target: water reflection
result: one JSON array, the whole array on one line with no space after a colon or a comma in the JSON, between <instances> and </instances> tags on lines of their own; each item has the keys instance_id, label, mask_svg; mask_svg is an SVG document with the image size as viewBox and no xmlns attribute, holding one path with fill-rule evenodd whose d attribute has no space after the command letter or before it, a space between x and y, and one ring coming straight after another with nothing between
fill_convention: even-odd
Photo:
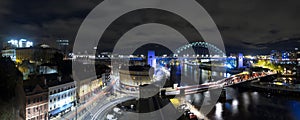
<instances>
[{"instance_id":1,"label":"water reflection","mask_svg":"<svg viewBox=\"0 0 300 120\"><path fill-rule=\"evenodd\" d=\"M179 65L175 67L176 69L176 74L181 75L181 83L182 85L186 85L199 84L206 83L211 81L215 81L224 78L231 76L229 75L231 74L227 73L213 71L201 69L197 66L182 64L184 65Z\"/></svg>"},{"instance_id":2,"label":"water reflection","mask_svg":"<svg viewBox=\"0 0 300 120\"><path fill-rule=\"evenodd\" d=\"M207 115L208 119L217 120L224 120L222 119L229 120L247 120L251 119L258 120L262 119L267 120L300 120L300 98L297 98L289 96L276 96L272 94L261 93L253 91L243 91L230 87L226 87L226 101L221 101L215 104L214 109ZM183 79L195 81L200 81L199 83L209 82L209 76L226 77L230 74L218 72L213 72L193 67L182 66L183 70L181 71ZM210 103L210 95L208 91L203 93L199 93L185 96L186 101L194 105L196 109L200 110L201 105L205 105ZM286 79L278 79L277 83L278 82L283 82L290 85L294 83L293 80L295 79L284 78ZM297 87L297 85L294 86Z\"/></svg>"},{"instance_id":3,"label":"water reflection","mask_svg":"<svg viewBox=\"0 0 300 120\"><path fill-rule=\"evenodd\" d=\"M216 119L221 120L223 120L222 115L223 110L222 103L217 103L215 106L216 110L215 111Z\"/></svg>"},{"instance_id":4,"label":"water reflection","mask_svg":"<svg viewBox=\"0 0 300 120\"><path fill-rule=\"evenodd\" d=\"M242 98L245 108L244 106L244 110L248 110L248 105L249 107L250 101L249 94L247 93L242 93L243 99Z\"/></svg>"},{"instance_id":5,"label":"water reflection","mask_svg":"<svg viewBox=\"0 0 300 120\"><path fill-rule=\"evenodd\" d=\"M234 99L232 102L232 111L233 115L238 113L238 104L239 104L237 99Z\"/></svg>"}]
</instances>

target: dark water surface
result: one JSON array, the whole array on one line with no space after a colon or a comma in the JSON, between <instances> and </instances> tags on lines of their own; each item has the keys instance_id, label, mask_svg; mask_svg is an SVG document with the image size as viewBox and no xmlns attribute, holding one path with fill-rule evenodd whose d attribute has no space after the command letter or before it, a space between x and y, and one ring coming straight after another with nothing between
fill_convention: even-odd
<instances>
[{"instance_id":1,"label":"dark water surface","mask_svg":"<svg viewBox=\"0 0 300 120\"><path fill-rule=\"evenodd\" d=\"M237 88L228 87L226 91L226 95L227 99L226 101L218 102L210 112L207 116L209 119L218 120L300 120L300 98L298 97L290 96L276 95L268 93L264 93L253 91L238 90ZM216 78L223 78L228 76L228 74L219 72L213 72L205 70L200 69L196 67L187 65L185 66L179 67L181 70L181 79L188 79L196 81L200 81L202 83L209 82L209 75L213 75ZM200 94L187 95L185 96L186 100L191 102L194 106L201 106L204 98L204 93L198 93Z\"/></svg>"}]
</instances>

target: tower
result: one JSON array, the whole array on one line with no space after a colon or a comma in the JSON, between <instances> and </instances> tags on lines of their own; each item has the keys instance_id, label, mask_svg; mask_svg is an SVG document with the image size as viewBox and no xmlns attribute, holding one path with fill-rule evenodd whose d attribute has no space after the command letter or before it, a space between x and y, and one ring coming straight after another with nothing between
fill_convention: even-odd
<instances>
[{"instance_id":1,"label":"tower","mask_svg":"<svg viewBox=\"0 0 300 120\"><path fill-rule=\"evenodd\" d=\"M56 41L59 48L64 54L65 56L67 53L67 48L69 44L69 40L58 40Z\"/></svg>"},{"instance_id":2,"label":"tower","mask_svg":"<svg viewBox=\"0 0 300 120\"><path fill-rule=\"evenodd\" d=\"M155 52L156 51L150 50L148 52L148 65L150 65L150 66L155 68L156 65Z\"/></svg>"},{"instance_id":3,"label":"tower","mask_svg":"<svg viewBox=\"0 0 300 120\"><path fill-rule=\"evenodd\" d=\"M237 61L238 65L238 68L242 68L243 66L243 54L242 53L238 53L238 61L237 59L238 63Z\"/></svg>"}]
</instances>

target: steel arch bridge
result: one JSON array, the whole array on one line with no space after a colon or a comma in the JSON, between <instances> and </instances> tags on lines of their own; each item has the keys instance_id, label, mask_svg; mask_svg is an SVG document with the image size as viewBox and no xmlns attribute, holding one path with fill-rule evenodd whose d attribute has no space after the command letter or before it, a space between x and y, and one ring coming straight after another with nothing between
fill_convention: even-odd
<instances>
[{"instance_id":1,"label":"steel arch bridge","mask_svg":"<svg viewBox=\"0 0 300 120\"><path fill-rule=\"evenodd\" d=\"M194 43L187 44L176 49L176 51L175 51L177 55L186 50L193 47L201 47L206 48L210 51L208 52L215 53L216 55L220 55L222 57L226 56L225 52L221 50L214 45L206 42L192 42Z\"/></svg>"}]
</instances>

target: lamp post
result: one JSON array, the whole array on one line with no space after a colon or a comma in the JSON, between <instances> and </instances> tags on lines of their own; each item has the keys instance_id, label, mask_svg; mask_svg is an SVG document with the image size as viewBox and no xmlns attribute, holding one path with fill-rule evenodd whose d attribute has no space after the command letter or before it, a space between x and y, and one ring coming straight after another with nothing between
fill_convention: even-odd
<instances>
[{"instance_id":1,"label":"lamp post","mask_svg":"<svg viewBox=\"0 0 300 120\"><path fill-rule=\"evenodd\" d=\"M77 114L77 109L79 102L80 98L78 92L76 92L76 96L75 105L75 112L76 110L75 116L75 120L77 120L77 116L78 112Z\"/></svg>"}]
</instances>

